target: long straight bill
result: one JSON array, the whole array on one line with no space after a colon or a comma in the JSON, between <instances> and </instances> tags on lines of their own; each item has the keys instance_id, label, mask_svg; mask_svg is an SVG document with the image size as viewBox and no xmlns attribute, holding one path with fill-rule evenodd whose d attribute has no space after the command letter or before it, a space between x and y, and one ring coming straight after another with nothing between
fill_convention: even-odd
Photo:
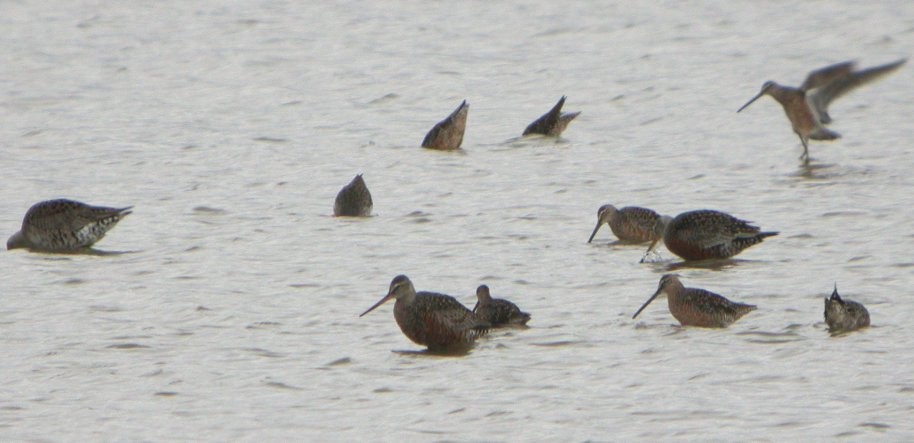
<instances>
[{"instance_id":1,"label":"long straight bill","mask_svg":"<svg viewBox=\"0 0 914 443\"><path fill-rule=\"evenodd\" d=\"M747 107L763 95L763 92L760 92L746 103L740 108L737 110L737 114L738 113Z\"/></svg>"},{"instance_id":2,"label":"long straight bill","mask_svg":"<svg viewBox=\"0 0 914 443\"><path fill-rule=\"evenodd\" d=\"M378 307L384 303L392 298L392 294L388 294L384 296L384 297L371 307L360 315L360 317L364 316L365 315Z\"/></svg>"},{"instance_id":3,"label":"long straight bill","mask_svg":"<svg viewBox=\"0 0 914 443\"><path fill-rule=\"evenodd\" d=\"M636 318L657 296L661 293L661 289L659 287L658 290L641 306L633 316L632 319Z\"/></svg>"}]
</instances>

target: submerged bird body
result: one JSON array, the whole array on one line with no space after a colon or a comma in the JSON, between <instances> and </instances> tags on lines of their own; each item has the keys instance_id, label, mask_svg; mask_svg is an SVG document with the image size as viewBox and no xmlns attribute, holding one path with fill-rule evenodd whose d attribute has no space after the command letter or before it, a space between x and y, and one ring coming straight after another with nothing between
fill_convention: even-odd
<instances>
[{"instance_id":1,"label":"submerged bird body","mask_svg":"<svg viewBox=\"0 0 914 443\"><path fill-rule=\"evenodd\" d=\"M665 274L661 279L657 290L638 310L634 315L633 319L655 299L661 292L668 297L668 307L670 312L682 326L693 326L711 328L722 328L728 326L743 316L757 308L755 305L733 302L724 297L704 289L684 287L676 274Z\"/></svg>"},{"instance_id":2,"label":"submerged bird body","mask_svg":"<svg viewBox=\"0 0 914 443\"><path fill-rule=\"evenodd\" d=\"M742 106L737 112L741 111L763 95L768 95L775 99L783 108L785 113L804 148L802 158L808 162L808 140L833 140L839 138L840 134L825 128L832 120L828 112L828 106L832 101L857 87L874 80L899 68L907 60L899 60L895 62L862 70L855 70L855 62L845 62L832 65L810 72L803 84L798 88L781 85L772 81L765 82L759 93Z\"/></svg>"},{"instance_id":3,"label":"submerged bird body","mask_svg":"<svg viewBox=\"0 0 914 443\"><path fill-rule=\"evenodd\" d=\"M452 296L426 291L416 292L412 283L405 275L399 275L392 280L388 294L361 315L363 316L390 299L396 299L394 307L394 317L401 330L409 339L434 351L471 346L477 338L485 334L490 326L487 322L481 320Z\"/></svg>"},{"instance_id":4,"label":"submerged bird body","mask_svg":"<svg viewBox=\"0 0 914 443\"><path fill-rule=\"evenodd\" d=\"M666 216L661 217L655 228L658 234L662 232L662 240L670 251L686 260L725 259L736 255L746 248L761 242L766 238L778 234L778 232L761 232L758 227L723 212L712 210L697 210L682 213L673 218ZM653 250L659 240L655 238L648 249L648 253Z\"/></svg>"},{"instance_id":5,"label":"submerged bird body","mask_svg":"<svg viewBox=\"0 0 914 443\"><path fill-rule=\"evenodd\" d=\"M21 229L8 239L7 245L8 249L23 248L47 252L73 252L86 249L103 238L105 234L127 215L131 213L132 206L120 208L93 206L69 199L56 199L37 203L30 208L24 217Z\"/></svg>"},{"instance_id":6,"label":"submerged bird body","mask_svg":"<svg viewBox=\"0 0 914 443\"><path fill-rule=\"evenodd\" d=\"M365 217L370 216L373 205L371 195L363 179L361 174L354 176L352 181L340 190L336 197L334 204L334 216L344 216Z\"/></svg>"},{"instance_id":7,"label":"submerged bird body","mask_svg":"<svg viewBox=\"0 0 914 443\"><path fill-rule=\"evenodd\" d=\"M477 288L477 295L478 301L473 310L478 318L489 323L493 326L514 325L525 325L531 318L530 314L524 312L519 309L517 305L505 299L492 298L488 286L482 285Z\"/></svg>"},{"instance_id":8,"label":"submerged bird body","mask_svg":"<svg viewBox=\"0 0 914 443\"><path fill-rule=\"evenodd\" d=\"M562 96L558 102L547 113L543 115L526 127L522 135L539 134L548 136L557 137L564 131L570 122L580 114L579 112L562 113L562 108L565 101L566 97Z\"/></svg>"},{"instance_id":9,"label":"submerged bird body","mask_svg":"<svg viewBox=\"0 0 914 443\"><path fill-rule=\"evenodd\" d=\"M870 318L867 309L861 304L857 302L849 300L845 300L840 297L835 286L830 298L825 298L825 304L824 317L831 333L836 333L847 332L870 326Z\"/></svg>"},{"instance_id":10,"label":"submerged bird body","mask_svg":"<svg viewBox=\"0 0 914 443\"><path fill-rule=\"evenodd\" d=\"M464 135L469 106L465 99L449 116L435 125L427 134L422 143L422 147L431 149L444 150L455 150L460 148Z\"/></svg>"},{"instance_id":11,"label":"submerged bird body","mask_svg":"<svg viewBox=\"0 0 914 443\"><path fill-rule=\"evenodd\" d=\"M661 216L651 209L631 206L618 209L612 205L602 205L598 210L598 221L588 241L589 244L603 224L608 224L613 233L620 241L630 243L644 243L656 239L655 227Z\"/></svg>"}]
</instances>

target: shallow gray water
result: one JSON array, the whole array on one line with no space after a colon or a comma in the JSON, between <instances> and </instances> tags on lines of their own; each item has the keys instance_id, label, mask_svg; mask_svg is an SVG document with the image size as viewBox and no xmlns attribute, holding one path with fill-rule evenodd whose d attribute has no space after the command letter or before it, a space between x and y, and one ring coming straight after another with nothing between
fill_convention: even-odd
<instances>
[{"instance_id":1,"label":"shallow gray water","mask_svg":"<svg viewBox=\"0 0 914 443\"><path fill-rule=\"evenodd\" d=\"M244 2L114 3L25 1L0 3L0 144L5 185L0 188L1 231L13 234L32 202L63 196L103 205L136 205L135 211L98 245L99 249L131 252L112 256L66 256L9 252L0 255L5 276L0 282L0 440L588 440L908 440L914 435L914 338L905 329L914 313L911 215L914 154L909 139L914 73L911 66L837 101L831 109L841 141L811 143L812 168L799 167L801 148L779 106L768 97L735 115L766 79L797 86L809 70L850 58L870 66L908 56L914 44L914 2L866 3L669 2L655 5L486 2ZM646 206L668 214L701 208L720 209L781 233L720 268L680 267L666 250L660 263L638 264L644 247L615 246L606 227L592 244L585 243L603 203ZM533 314L530 330L495 332L464 357L426 356L400 333L388 305L358 319L400 272L409 275L418 289L450 293L472 307L476 285L484 283ZM725 331L679 327L659 299L634 322L630 317L672 267L691 285L760 307ZM822 301L837 280L840 293L869 307L873 328L834 339L824 330ZM426 131L465 99L471 104L463 153L439 153L418 148ZM374 197L376 217L362 220L332 218L335 192L361 171ZM564 93L567 111L583 111L560 140L515 138Z\"/></svg>"}]
</instances>

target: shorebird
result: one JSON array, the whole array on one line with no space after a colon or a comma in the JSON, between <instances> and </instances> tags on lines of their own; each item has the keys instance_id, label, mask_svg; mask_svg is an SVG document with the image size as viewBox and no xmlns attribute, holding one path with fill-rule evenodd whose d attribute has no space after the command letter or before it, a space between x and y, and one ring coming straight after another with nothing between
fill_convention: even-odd
<instances>
[{"instance_id":1,"label":"shorebird","mask_svg":"<svg viewBox=\"0 0 914 443\"><path fill-rule=\"evenodd\" d=\"M446 150L455 150L460 148L465 130L469 105L464 101L449 116L435 125L427 134L422 143L422 147L431 149Z\"/></svg>"},{"instance_id":2,"label":"shorebird","mask_svg":"<svg viewBox=\"0 0 914 443\"><path fill-rule=\"evenodd\" d=\"M371 195L363 179L361 174L354 176L351 182L342 188L337 195L334 204L334 216L340 216L366 217L370 216L373 205Z\"/></svg>"},{"instance_id":3,"label":"shorebird","mask_svg":"<svg viewBox=\"0 0 914 443\"><path fill-rule=\"evenodd\" d=\"M846 332L870 326L870 318L867 309L861 304L854 301L842 299L839 295L835 286L830 298L825 298L825 307L824 314L825 320L829 327L829 331L834 334Z\"/></svg>"},{"instance_id":4,"label":"shorebird","mask_svg":"<svg viewBox=\"0 0 914 443\"><path fill-rule=\"evenodd\" d=\"M809 160L808 149L808 140L835 140L841 135L824 127L832 121L827 109L832 101L855 88L878 78L895 70L905 63L906 58L894 62L862 70L855 70L856 63L852 61L835 64L810 72L802 85L798 88L781 85L772 81L765 82L759 93L742 106L737 112L741 111L763 95L769 95L781 104L795 132L800 139L804 149L801 158L808 164Z\"/></svg>"},{"instance_id":5,"label":"shorebird","mask_svg":"<svg viewBox=\"0 0 914 443\"><path fill-rule=\"evenodd\" d=\"M641 261L643 262L661 239L670 251L686 260L725 259L736 255L746 248L761 242L768 237L777 235L779 232L760 232L760 228L723 212L712 210L696 210L682 213L673 218L661 216L655 226L655 233L659 236L653 240Z\"/></svg>"},{"instance_id":6,"label":"shorebird","mask_svg":"<svg viewBox=\"0 0 914 443\"><path fill-rule=\"evenodd\" d=\"M554 137L558 137L572 120L580 114L579 112L562 113L562 108L565 101L566 97L562 96L552 109L527 126L522 135L525 136L529 134L540 134Z\"/></svg>"},{"instance_id":7,"label":"shorebird","mask_svg":"<svg viewBox=\"0 0 914 443\"><path fill-rule=\"evenodd\" d=\"M74 252L87 249L99 240L124 217L131 213L132 206L117 208L94 206L67 199L57 199L37 203L30 207L24 217L21 229L9 238L7 244L7 249L24 248L45 252Z\"/></svg>"},{"instance_id":8,"label":"shorebird","mask_svg":"<svg viewBox=\"0 0 914 443\"><path fill-rule=\"evenodd\" d=\"M670 312L682 326L694 326L710 328L723 328L728 326L757 307L753 305L733 302L719 295L703 289L684 287L676 274L667 274L661 277L657 290L638 310L633 316L633 319L661 293L665 294L668 299L668 307Z\"/></svg>"},{"instance_id":9,"label":"shorebird","mask_svg":"<svg viewBox=\"0 0 914 443\"><path fill-rule=\"evenodd\" d=\"M659 214L650 209L631 206L618 209L610 204L601 206L598 210L598 221L588 241L589 244L603 224L608 224L613 233L620 241L630 243L642 243L655 240L657 236L654 228L660 218Z\"/></svg>"},{"instance_id":10,"label":"shorebird","mask_svg":"<svg viewBox=\"0 0 914 443\"><path fill-rule=\"evenodd\" d=\"M513 303L504 299L492 298L488 286L484 285L480 285L477 289L476 293L478 301L472 310L478 318L489 323L493 326L516 325L525 325L531 318L530 314L523 312Z\"/></svg>"},{"instance_id":11,"label":"shorebird","mask_svg":"<svg viewBox=\"0 0 914 443\"><path fill-rule=\"evenodd\" d=\"M487 322L481 320L452 296L438 293L423 291L417 293L411 281L404 275L398 275L391 281L388 294L359 316L364 316L390 299L396 299L394 307L394 317L404 335L417 344L427 346L430 351L439 351L457 348L466 348L472 345L477 338L485 334L490 326Z\"/></svg>"}]
</instances>

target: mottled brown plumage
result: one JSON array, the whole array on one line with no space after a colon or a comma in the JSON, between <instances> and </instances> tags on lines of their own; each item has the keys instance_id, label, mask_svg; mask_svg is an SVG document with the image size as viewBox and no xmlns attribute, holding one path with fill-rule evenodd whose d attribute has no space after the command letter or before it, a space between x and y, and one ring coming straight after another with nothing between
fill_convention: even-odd
<instances>
[{"instance_id":1,"label":"mottled brown plumage","mask_svg":"<svg viewBox=\"0 0 914 443\"><path fill-rule=\"evenodd\" d=\"M21 229L8 239L7 245L8 249L23 248L46 252L74 252L87 249L99 240L124 217L131 213L132 206L119 208L93 206L76 201L65 199L56 199L37 203L30 208L24 217Z\"/></svg>"},{"instance_id":2,"label":"mottled brown plumage","mask_svg":"<svg viewBox=\"0 0 914 443\"><path fill-rule=\"evenodd\" d=\"M656 234L662 233L662 237L652 241L645 256L650 253L661 239L670 251L686 260L725 259L736 255L746 248L761 242L766 238L778 234L778 232L760 232L759 228L745 221L719 211L711 210L697 210L682 213L673 218L662 216L655 227Z\"/></svg>"},{"instance_id":3,"label":"mottled brown plumage","mask_svg":"<svg viewBox=\"0 0 914 443\"><path fill-rule=\"evenodd\" d=\"M842 299L837 292L836 284L830 298L825 298L825 308L824 312L825 320L831 333L836 334L847 332L870 326L870 318L867 309L861 304L854 301Z\"/></svg>"},{"instance_id":4,"label":"mottled brown plumage","mask_svg":"<svg viewBox=\"0 0 914 443\"><path fill-rule=\"evenodd\" d=\"M477 338L485 334L490 326L487 322L481 320L471 311L454 298L448 295L423 291L417 293L411 281L404 275L398 275L392 281L387 295L359 316L365 315L390 299L396 299L394 310L394 317L402 332L415 343L426 346L433 351L439 351L457 348L465 348L471 346Z\"/></svg>"},{"instance_id":5,"label":"mottled brown plumage","mask_svg":"<svg viewBox=\"0 0 914 443\"><path fill-rule=\"evenodd\" d=\"M531 318L530 314L521 311L518 306L508 300L491 297L488 286L484 285L480 285L477 289L476 293L478 300L473 309L478 318L489 323L494 327L498 326L513 325L525 325Z\"/></svg>"},{"instance_id":6,"label":"mottled brown plumage","mask_svg":"<svg viewBox=\"0 0 914 443\"><path fill-rule=\"evenodd\" d=\"M725 328L746 314L756 309L755 305L732 302L724 297L706 290L697 288L685 288L676 274L667 274L661 277L657 290L638 310L632 318L636 318L656 297L662 293L668 297L668 307L670 312L682 326L693 326L711 328Z\"/></svg>"},{"instance_id":7,"label":"mottled brown plumage","mask_svg":"<svg viewBox=\"0 0 914 443\"><path fill-rule=\"evenodd\" d=\"M431 149L446 150L455 150L460 148L464 135L469 105L464 101L449 116L435 125L427 134L422 143L422 147Z\"/></svg>"},{"instance_id":8,"label":"mottled brown plumage","mask_svg":"<svg viewBox=\"0 0 914 443\"><path fill-rule=\"evenodd\" d=\"M659 214L650 209L631 206L618 209L611 204L601 206L598 210L598 221L588 241L589 244L603 224L608 224L613 233L620 241L628 243L643 243L656 239L655 226L660 218Z\"/></svg>"},{"instance_id":9,"label":"mottled brown plumage","mask_svg":"<svg viewBox=\"0 0 914 443\"><path fill-rule=\"evenodd\" d=\"M371 215L373 204L371 195L363 179L361 174L354 176L351 182L341 189L337 195L334 204L334 216L340 216L366 217Z\"/></svg>"},{"instance_id":10,"label":"mottled brown plumage","mask_svg":"<svg viewBox=\"0 0 914 443\"><path fill-rule=\"evenodd\" d=\"M562 107L567 97L562 96L558 102L546 113L526 127L522 135L538 134L555 137L559 137L571 121L581 113L579 112L562 113Z\"/></svg>"},{"instance_id":11,"label":"mottled brown plumage","mask_svg":"<svg viewBox=\"0 0 914 443\"><path fill-rule=\"evenodd\" d=\"M801 141L804 151L800 158L808 162L808 140L835 140L841 135L824 127L832 121L827 109L832 101L859 86L874 80L899 68L907 60L903 60L862 70L855 71L855 62L845 62L825 67L811 72L799 89L768 81L764 83L760 92L740 108L737 112L741 111L763 95L769 95L781 104L795 132Z\"/></svg>"}]
</instances>

